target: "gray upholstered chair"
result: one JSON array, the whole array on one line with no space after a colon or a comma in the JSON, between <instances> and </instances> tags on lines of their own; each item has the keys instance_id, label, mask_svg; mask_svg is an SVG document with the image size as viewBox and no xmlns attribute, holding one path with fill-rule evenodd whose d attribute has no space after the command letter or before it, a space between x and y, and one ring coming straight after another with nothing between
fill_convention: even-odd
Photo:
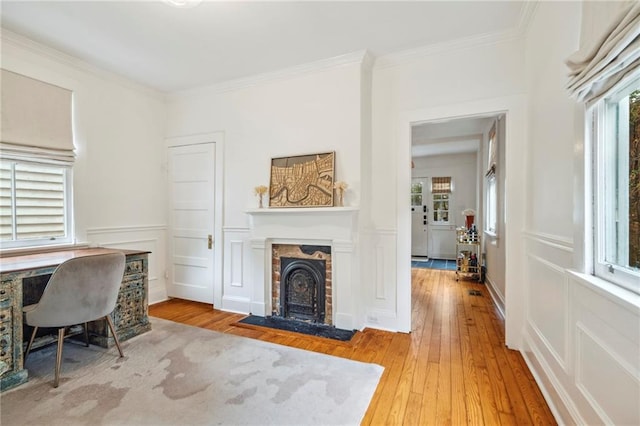
<instances>
[{"instance_id":1,"label":"gray upholstered chair","mask_svg":"<svg viewBox=\"0 0 640 426\"><path fill-rule=\"evenodd\" d=\"M54 386L58 388L65 328L75 325L84 324L86 343L88 347L87 322L105 318L110 329L121 358L123 354L110 315L116 305L119 290L124 273L125 257L121 252L110 253L79 257L68 260L59 265L51 276L38 303L23 308L25 322L34 328L25 355L25 361L31 349L38 327L58 328L57 356L56 361Z\"/></svg>"}]
</instances>

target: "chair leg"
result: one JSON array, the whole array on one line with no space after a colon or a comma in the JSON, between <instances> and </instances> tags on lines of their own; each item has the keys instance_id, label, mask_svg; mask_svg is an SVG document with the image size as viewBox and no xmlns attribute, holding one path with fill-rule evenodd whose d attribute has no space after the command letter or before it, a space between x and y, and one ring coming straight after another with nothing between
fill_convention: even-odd
<instances>
[{"instance_id":1,"label":"chair leg","mask_svg":"<svg viewBox=\"0 0 640 426\"><path fill-rule=\"evenodd\" d=\"M88 323L86 321L84 324L84 331L85 343L86 347L87 347L91 346L89 344L88 327Z\"/></svg>"},{"instance_id":2,"label":"chair leg","mask_svg":"<svg viewBox=\"0 0 640 426\"><path fill-rule=\"evenodd\" d=\"M120 357L124 357L115 328L110 316L111 315L106 315L105 317L107 321L109 327L114 338L114 340L120 355Z\"/></svg>"},{"instance_id":3,"label":"chair leg","mask_svg":"<svg viewBox=\"0 0 640 426\"><path fill-rule=\"evenodd\" d=\"M58 334L57 351L55 371L54 387L57 388L59 384L59 378L61 366L62 358L62 351L64 339L64 335L65 329L63 326L62 328L58 329Z\"/></svg>"},{"instance_id":4,"label":"chair leg","mask_svg":"<svg viewBox=\"0 0 640 426\"><path fill-rule=\"evenodd\" d=\"M26 363L26 360L29 354L35 337L37 332L38 328L37 326L34 326L34 329L30 338L25 354L23 359L23 363Z\"/></svg>"}]
</instances>

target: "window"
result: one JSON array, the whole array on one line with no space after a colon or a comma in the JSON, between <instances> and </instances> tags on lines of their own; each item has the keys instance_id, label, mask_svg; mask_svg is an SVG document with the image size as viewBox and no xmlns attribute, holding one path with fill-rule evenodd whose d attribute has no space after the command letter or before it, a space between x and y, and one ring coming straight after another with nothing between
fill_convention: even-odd
<instances>
[{"instance_id":1,"label":"window","mask_svg":"<svg viewBox=\"0 0 640 426\"><path fill-rule=\"evenodd\" d=\"M496 125L495 122L488 134L488 153L487 170L485 174L486 184L486 203L485 228L490 234L497 235L497 223L498 201L498 188L496 172L497 168L497 146L498 142L496 136Z\"/></svg>"},{"instance_id":2,"label":"window","mask_svg":"<svg viewBox=\"0 0 640 426\"><path fill-rule=\"evenodd\" d=\"M10 248L56 244L71 242L69 211L70 168L64 166L32 163L21 161L3 159L0 163L0 239L3 248Z\"/></svg>"},{"instance_id":3,"label":"window","mask_svg":"<svg viewBox=\"0 0 640 426\"><path fill-rule=\"evenodd\" d=\"M7 249L69 243L73 240L71 222L71 170L75 156L74 151L72 117L73 91L4 69L0 69L0 75L2 80L0 126L0 236L1 249Z\"/></svg>"},{"instance_id":4,"label":"window","mask_svg":"<svg viewBox=\"0 0 640 426\"><path fill-rule=\"evenodd\" d=\"M486 230L492 234L496 235L497 219L497 182L495 174L493 174L487 177L486 200L487 204L486 217Z\"/></svg>"},{"instance_id":5,"label":"window","mask_svg":"<svg viewBox=\"0 0 640 426\"><path fill-rule=\"evenodd\" d=\"M419 206L423 206L423 183L420 181L414 181L411 185L411 207Z\"/></svg>"},{"instance_id":6,"label":"window","mask_svg":"<svg viewBox=\"0 0 640 426\"><path fill-rule=\"evenodd\" d=\"M449 194L433 194L433 221L436 222L449 223Z\"/></svg>"},{"instance_id":7,"label":"window","mask_svg":"<svg viewBox=\"0 0 640 426\"><path fill-rule=\"evenodd\" d=\"M451 181L451 177L432 177L431 182L433 214L433 223L449 223L450 195L452 187Z\"/></svg>"},{"instance_id":8,"label":"window","mask_svg":"<svg viewBox=\"0 0 640 426\"><path fill-rule=\"evenodd\" d=\"M640 78L616 91L594 106L594 156L595 162L594 201L594 274L640 294Z\"/></svg>"}]
</instances>

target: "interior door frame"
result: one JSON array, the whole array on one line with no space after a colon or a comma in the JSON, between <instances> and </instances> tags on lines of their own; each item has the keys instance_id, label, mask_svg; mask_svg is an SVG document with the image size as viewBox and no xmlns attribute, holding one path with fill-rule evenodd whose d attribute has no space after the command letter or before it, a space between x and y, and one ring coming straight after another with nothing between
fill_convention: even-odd
<instances>
[{"instance_id":1,"label":"interior door frame","mask_svg":"<svg viewBox=\"0 0 640 426\"><path fill-rule=\"evenodd\" d=\"M396 120L397 176L396 202L397 206L396 265L397 301L398 331L411 332L410 216L409 200L405 193L411 182L411 126L423 122L504 114L507 120L506 125L505 144L500 148L505 150L505 187L502 191L505 198L504 208L509 218L505 225L504 245L505 249L505 330L506 344L509 348L519 350L523 349L522 331L525 325L526 306L524 280L525 253L523 231L528 214L526 207L526 186L528 170L526 156L527 129L526 124L526 97L522 95L500 97L483 99L416 110L406 110L401 112Z\"/></svg>"},{"instance_id":2,"label":"interior door frame","mask_svg":"<svg viewBox=\"0 0 640 426\"><path fill-rule=\"evenodd\" d=\"M214 278L213 289L213 306L217 308L222 307L223 285L223 226L224 220L223 215L224 181L223 183L224 171L224 132L215 132L184 136L171 137L165 139L165 168L166 184L168 187L168 162L169 148L176 147L212 143L215 145L215 172L214 195L214 232L213 237L214 257L213 274ZM166 264L171 265L170 260L171 250L166 250L167 254ZM170 206L166 205L166 211L169 211Z\"/></svg>"}]
</instances>

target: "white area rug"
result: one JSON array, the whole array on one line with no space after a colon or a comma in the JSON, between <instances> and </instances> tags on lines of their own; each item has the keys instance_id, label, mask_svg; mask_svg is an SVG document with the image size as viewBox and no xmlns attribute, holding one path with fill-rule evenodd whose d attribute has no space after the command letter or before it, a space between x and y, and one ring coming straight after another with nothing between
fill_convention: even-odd
<instances>
[{"instance_id":1,"label":"white area rug","mask_svg":"<svg viewBox=\"0 0 640 426\"><path fill-rule=\"evenodd\" d=\"M26 365L29 371L29 383L0 395L0 423L5 426L22 425L204 425L357 425L362 420L383 371L382 366L353 361L246 338L229 335L158 319L152 317L152 331L122 343L125 358L119 359L116 348L87 347L65 342L60 386L56 390L52 385L55 356L55 345L31 354Z\"/></svg>"}]
</instances>

